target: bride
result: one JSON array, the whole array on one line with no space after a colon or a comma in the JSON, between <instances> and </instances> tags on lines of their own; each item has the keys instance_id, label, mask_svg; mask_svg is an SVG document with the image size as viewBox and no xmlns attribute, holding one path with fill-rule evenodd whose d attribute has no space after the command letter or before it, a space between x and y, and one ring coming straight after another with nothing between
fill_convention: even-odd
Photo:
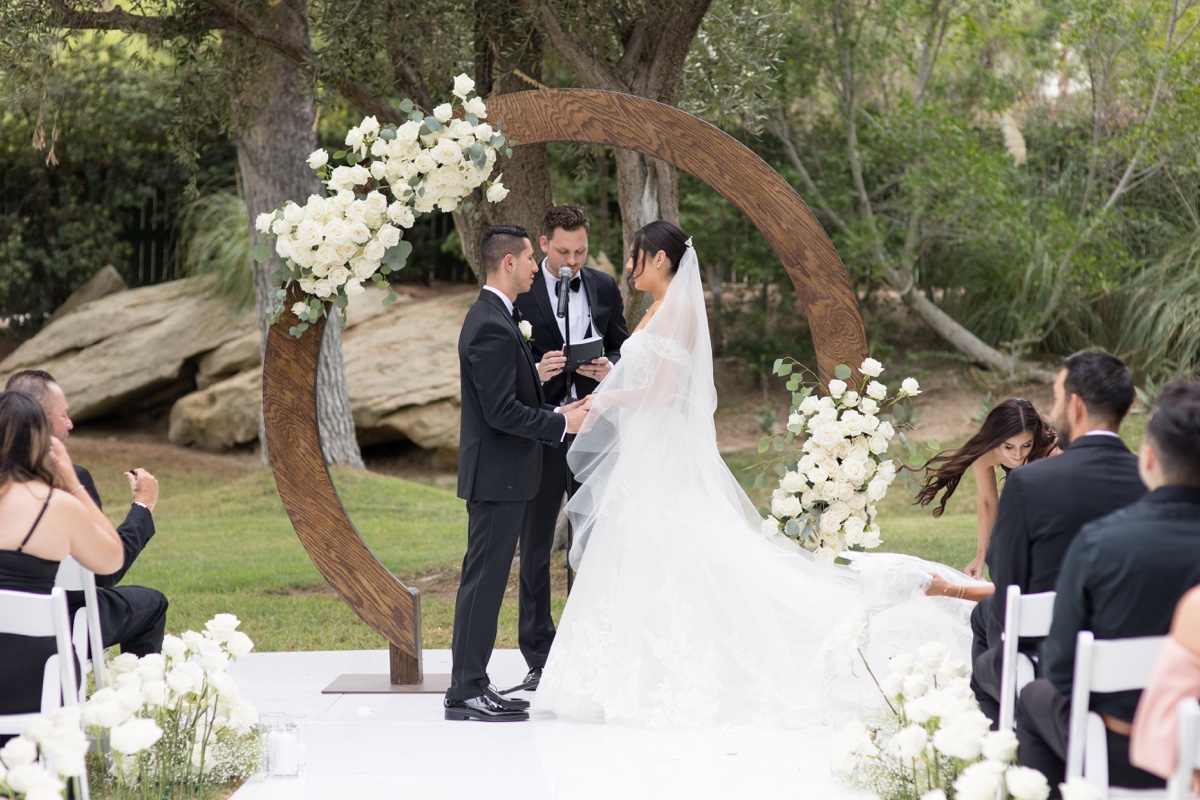
<instances>
[{"instance_id":1,"label":"bride","mask_svg":"<svg viewBox=\"0 0 1200 800\"><path fill-rule=\"evenodd\" d=\"M835 632L845 633L870 613L870 648L862 651L870 661L939 637L963 653L969 640L965 602L923 596L919 589L931 568L948 581L966 582L964 574L903 556L883 554L861 559L858 568L822 566L779 534L774 541L761 533L760 517L718 454L713 415L717 405L708 327L697 258L689 237L675 224L657 220L635 233L627 269L632 287L649 292L654 302L623 348L623 355L596 393L587 419L567 458L581 486L567 507L576 537L570 560L579 569L532 707L564 717L643 726L699 730L789 728L825 719L840 692L860 696L874 691L846 653L832 646Z\"/></svg>"}]
</instances>

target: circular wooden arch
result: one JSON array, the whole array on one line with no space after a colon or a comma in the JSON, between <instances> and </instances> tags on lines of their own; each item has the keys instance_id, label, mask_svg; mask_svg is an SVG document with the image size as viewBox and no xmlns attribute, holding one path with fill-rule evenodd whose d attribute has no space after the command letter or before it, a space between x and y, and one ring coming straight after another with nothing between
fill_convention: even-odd
<instances>
[{"instance_id":1,"label":"circular wooden arch","mask_svg":"<svg viewBox=\"0 0 1200 800\"><path fill-rule=\"evenodd\" d=\"M523 144L550 142L596 143L637 151L662 160L699 178L739 208L767 239L787 270L809 323L822 380L829 380L838 364L858 365L867 352L865 331L847 274L830 240L801 198L773 169L742 144L704 121L668 106L621 93L594 90L560 89L507 94L488 99L489 119L502 121L505 134ZM288 313L269 331L263 366L264 419L268 447L278 491L298 537L323 576L347 604L391 645L391 683L411 684L423 681L419 592L400 582L371 552L347 516L325 466L318 433L315 388L319 347L325 319L313 326L313 333L296 339L287 330L298 322Z\"/></svg>"}]
</instances>

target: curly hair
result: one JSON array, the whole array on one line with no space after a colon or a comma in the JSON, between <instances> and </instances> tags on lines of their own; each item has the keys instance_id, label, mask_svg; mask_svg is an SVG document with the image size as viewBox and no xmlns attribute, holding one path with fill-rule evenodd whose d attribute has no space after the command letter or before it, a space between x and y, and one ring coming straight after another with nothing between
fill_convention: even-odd
<instances>
[{"instance_id":1,"label":"curly hair","mask_svg":"<svg viewBox=\"0 0 1200 800\"><path fill-rule=\"evenodd\" d=\"M582 229L590 234L590 225L586 211L583 206L575 203L552 206L543 217L541 235L550 239L556 230L571 231Z\"/></svg>"}]
</instances>

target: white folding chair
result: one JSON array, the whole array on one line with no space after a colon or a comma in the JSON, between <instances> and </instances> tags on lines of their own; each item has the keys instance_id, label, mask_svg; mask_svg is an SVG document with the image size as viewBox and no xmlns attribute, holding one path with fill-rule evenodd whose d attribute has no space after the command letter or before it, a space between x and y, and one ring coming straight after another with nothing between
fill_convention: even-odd
<instances>
[{"instance_id":1,"label":"white folding chair","mask_svg":"<svg viewBox=\"0 0 1200 800\"><path fill-rule=\"evenodd\" d=\"M1195 698L1187 698L1180 701L1178 712L1178 740L1177 767L1175 772L1168 782L1168 795L1171 800L1193 800L1194 795L1191 790L1193 771L1200 767L1200 702Z\"/></svg>"},{"instance_id":2,"label":"white folding chair","mask_svg":"<svg viewBox=\"0 0 1200 800\"><path fill-rule=\"evenodd\" d=\"M56 587L50 595L46 595L8 590L0 590L0 633L34 637L55 636L58 651L47 660L44 667L40 712L45 713L64 705L79 705L65 591ZM36 713L0 715L0 734L19 735Z\"/></svg>"},{"instance_id":3,"label":"white folding chair","mask_svg":"<svg viewBox=\"0 0 1200 800\"><path fill-rule=\"evenodd\" d=\"M1002 646L1002 666L999 705L999 730L1012 730L1014 726L1015 703L1021 689L1035 678L1034 664L1029 657L1018 650L1020 637L1044 637L1049 633L1055 596L1055 591L1023 595L1019 586L1009 585L1006 595L1005 618Z\"/></svg>"},{"instance_id":4,"label":"white folding chair","mask_svg":"<svg viewBox=\"0 0 1200 800\"><path fill-rule=\"evenodd\" d=\"M105 653L100 625L96 586L94 573L84 567L72 557L68 557L60 563L55 586L68 591L83 591L85 606L77 610L72 625L72 639L81 665L80 700L86 700L86 677L89 671L95 675L95 689L104 688L108 683L105 662Z\"/></svg>"},{"instance_id":5,"label":"white folding chair","mask_svg":"<svg viewBox=\"0 0 1200 800\"><path fill-rule=\"evenodd\" d=\"M1089 710L1090 694L1143 689L1148 681L1165 637L1159 636L1096 640L1091 631L1079 631L1077 638L1067 744L1066 779L1085 779L1106 798L1167 798L1166 789L1130 789L1119 787L1109 787L1106 727L1100 715Z\"/></svg>"}]
</instances>

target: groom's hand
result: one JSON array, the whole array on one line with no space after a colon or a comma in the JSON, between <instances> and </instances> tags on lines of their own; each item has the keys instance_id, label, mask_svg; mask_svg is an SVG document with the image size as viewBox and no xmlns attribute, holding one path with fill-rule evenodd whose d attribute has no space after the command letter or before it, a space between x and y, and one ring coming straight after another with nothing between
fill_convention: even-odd
<instances>
[{"instance_id":1,"label":"groom's hand","mask_svg":"<svg viewBox=\"0 0 1200 800\"><path fill-rule=\"evenodd\" d=\"M566 363L566 357L562 350L546 352L537 366L539 380L544 383L561 373L565 367Z\"/></svg>"},{"instance_id":2,"label":"groom's hand","mask_svg":"<svg viewBox=\"0 0 1200 800\"><path fill-rule=\"evenodd\" d=\"M591 397L589 396L570 404L560 407L558 411L565 416L567 421L567 433L574 434L578 432L587 414L591 407Z\"/></svg>"}]
</instances>

